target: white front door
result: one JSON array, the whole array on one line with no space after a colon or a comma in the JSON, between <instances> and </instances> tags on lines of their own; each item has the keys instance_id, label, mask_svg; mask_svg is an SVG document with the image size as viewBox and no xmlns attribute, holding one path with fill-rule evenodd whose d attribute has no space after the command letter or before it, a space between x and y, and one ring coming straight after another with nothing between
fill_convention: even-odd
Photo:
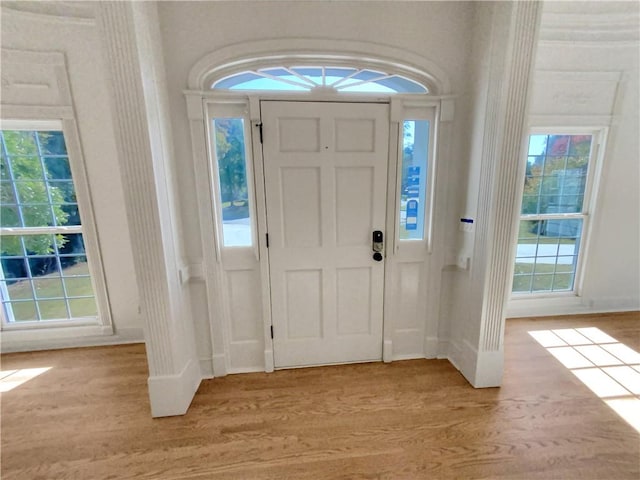
<instances>
[{"instance_id":1,"label":"white front door","mask_svg":"<svg viewBox=\"0 0 640 480\"><path fill-rule=\"evenodd\" d=\"M384 262L373 259L372 234L375 230L384 232L387 180L389 113L387 104L262 101L261 105L266 199L269 242L269 256L275 367L285 367L381 360L382 347Z\"/></svg>"}]
</instances>

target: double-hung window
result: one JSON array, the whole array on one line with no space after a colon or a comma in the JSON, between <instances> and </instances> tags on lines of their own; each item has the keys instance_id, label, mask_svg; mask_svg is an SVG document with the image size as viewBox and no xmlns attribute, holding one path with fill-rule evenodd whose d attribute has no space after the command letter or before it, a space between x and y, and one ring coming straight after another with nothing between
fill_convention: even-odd
<instances>
[{"instance_id":1,"label":"double-hung window","mask_svg":"<svg viewBox=\"0 0 640 480\"><path fill-rule=\"evenodd\" d=\"M11 129L11 125L3 125L0 135L0 293L2 305L1 311L3 328L75 323L98 319L98 310L86 252L81 218L64 135L60 124L53 122L50 127L35 129Z\"/></svg>"},{"instance_id":2,"label":"double-hung window","mask_svg":"<svg viewBox=\"0 0 640 480\"><path fill-rule=\"evenodd\" d=\"M577 289L583 247L592 203L593 181L598 134L591 132L566 133L549 131L530 135L523 194L512 290L514 294L536 294L548 292L571 292Z\"/></svg>"}]
</instances>

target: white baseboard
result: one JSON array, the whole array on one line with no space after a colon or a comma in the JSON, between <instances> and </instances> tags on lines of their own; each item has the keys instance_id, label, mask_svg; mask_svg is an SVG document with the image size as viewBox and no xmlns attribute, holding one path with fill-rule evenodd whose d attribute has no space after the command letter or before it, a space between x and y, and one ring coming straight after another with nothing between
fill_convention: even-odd
<instances>
[{"instance_id":1,"label":"white baseboard","mask_svg":"<svg viewBox=\"0 0 640 480\"><path fill-rule=\"evenodd\" d=\"M274 370L274 360L273 351L270 349L265 349L264 352L264 371L268 373L273 372Z\"/></svg>"},{"instance_id":2,"label":"white baseboard","mask_svg":"<svg viewBox=\"0 0 640 480\"><path fill-rule=\"evenodd\" d=\"M449 351L451 347L450 341L447 339L438 339L437 348L437 353L436 358L441 359L449 359Z\"/></svg>"},{"instance_id":3,"label":"white baseboard","mask_svg":"<svg viewBox=\"0 0 640 480\"><path fill-rule=\"evenodd\" d=\"M152 417L160 417L182 415L186 413L191 402L201 382L201 373L198 363L190 359L179 374L149 377L148 384Z\"/></svg>"},{"instance_id":4,"label":"white baseboard","mask_svg":"<svg viewBox=\"0 0 640 480\"><path fill-rule=\"evenodd\" d=\"M22 330L11 330L3 331L0 336L0 347L3 353L21 352L56 349L86 347L114 345L136 343L144 343L144 334L142 328L118 328L114 334L110 327L92 326L80 326L76 327L62 327Z\"/></svg>"},{"instance_id":5,"label":"white baseboard","mask_svg":"<svg viewBox=\"0 0 640 480\"><path fill-rule=\"evenodd\" d=\"M216 377L221 377L227 375L227 368L226 359L224 354L216 354L212 356L213 374Z\"/></svg>"},{"instance_id":6,"label":"white baseboard","mask_svg":"<svg viewBox=\"0 0 640 480\"><path fill-rule=\"evenodd\" d=\"M437 337L432 337L426 336L424 342L424 358L430 359L437 358L438 354L438 349L439 341Z\"/></svg>"},{"instance_id":7,"label":"white baseboard","mask_svg":"<svg viewBox=\"0 0 640 480\"><path fill-rule=\"evenodd\" d=\"M392 340L384 340L383 345L383 362L388 363L392 361L393 359L393 344Z\"/></svg>"},{"instance_id":8,"label":"white baseboard","mask_svg":"<svg viewBox=\"0 0 640 480\"><path fill-rule=\"evenodd\" d=\"M417 353L413 354L409 354L395 355L392 357L392 361L412 360L415 359L424 359L425 357L423 353Z\"/></svg>"},{"instance_id":9,"label":"white baseboard","mask_svg":"<svg viewBox=\"0 0 640 480\"><path fill-rule=\"evenodd\" d=\"M244 367L230 368L227 372L228 375L236 374L253 373L264 373L265 371L264 367L262 366L250 366L248 367Z\"/></svg>"},{"instance_id":10,"label":"white baseboard","mask_svg":"<svg viewBox=\"0 0 640 480\"><path fill-rule=\"evenodd\" d=\"M213 364L211 356L206 358L199 358L199 362L201 374L203 379L209 379L214 378Z\"/></svg>"},{"instance_id":11,"label":"white baseboard","mask_svg":"<svg viewBox=\"0 0 640 480\"><path fill-rule=\"evenodd\" d=\"M451 342L451 346L449 360L462 374L474 388L480 388L499 387L502 383L502 379L504 368L504 355L502 350L498 351L479 351L466 340L464 340L460 343Z\"/></svg>"}]
</instances>

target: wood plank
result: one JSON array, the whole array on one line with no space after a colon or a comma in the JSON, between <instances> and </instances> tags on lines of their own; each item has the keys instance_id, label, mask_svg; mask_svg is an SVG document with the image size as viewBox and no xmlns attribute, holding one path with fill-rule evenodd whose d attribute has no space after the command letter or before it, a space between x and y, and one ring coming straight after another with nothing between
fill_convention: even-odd
<instances>
[{"instance_id":1,"label":"wood plank","mask_svg":"<svg viewBox=\"0 0 640 480\"><path fill-rule=\"evenodd\" d=\"M502 388L474 389L446 360L421 360L336 366L228 376L203 382L186 416L151 419L146 387L147 371L144 345L129 345L2 355L2 371L46 367L52 369L1 395L1 479L31 479L308 479L525 478L635 479L640 477L640 435L529 335L529 331L594 326L637 351L640 347L640 314L633 312L592 316L515 319L508 321L505 338L505 374Z\"/></svg>"}]
</instances>

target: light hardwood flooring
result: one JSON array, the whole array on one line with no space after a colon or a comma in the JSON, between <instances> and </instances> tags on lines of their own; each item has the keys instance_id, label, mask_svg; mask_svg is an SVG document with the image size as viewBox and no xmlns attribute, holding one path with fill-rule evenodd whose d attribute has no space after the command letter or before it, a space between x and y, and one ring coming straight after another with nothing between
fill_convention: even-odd
<instances>
[{"instance_id":1,"label":"light hardwood flooring","mask_svg":"<svg viewBox=\"0 0 640 480\"><path fill-rule=\"evenodd\" d=\"M474 390L447 360L422 360L337 366L229 376L203 381L186 416L151 419L146 389L147 369L143 344L2 355L2 370L52 367L48 371L1 395L1 480L84 479L414 479L640 479L640 435L526 332L533 330L595 326L634 349L640 351L640 315L636 313L579 317L508 320L505 343L506 361L504 385L500 388Z\"/></svg>"}]
</instances>

